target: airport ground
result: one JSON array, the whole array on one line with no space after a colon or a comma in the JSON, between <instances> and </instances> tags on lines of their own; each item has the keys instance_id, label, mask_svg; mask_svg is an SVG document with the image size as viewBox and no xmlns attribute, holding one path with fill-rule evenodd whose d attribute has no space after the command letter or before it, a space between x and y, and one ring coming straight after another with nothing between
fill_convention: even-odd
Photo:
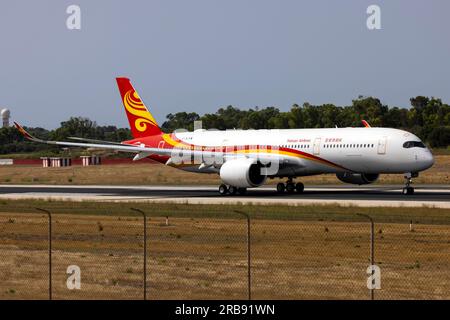
<instances>
[{"instance_id":1,"label":"airport ground","mask_svg":"<svg viewBox=\"0 0 450 320\"><path fill-rule=\"evenodd\" d=\"M450 255L448 251L450 240L450 209L418 204L415 208L404 206L359 207L355 205L342 206L337 203L304 203L296 207L288 204L300 195L282 197L286 203L258 205L250 201L244 205L238 196L234 203L223 204L164 202L169 193L179 198L181 191L169 185L198 187L183 192L194 197L217 197L216 193L203 185L217 186L220 182L216 176L191 174L161 165L137 163L130 165L54 168L27 166L0 167L1 198L0 205L0 299L47 298L47 218L34 208L44 208L52 212L54 233L54 298L59 299L123 298L138 299L142 298L142 218L131 211L131 206L141 209L149 215L148 262L148 299L246 299L246 221L235 211L244 211L252 216L252 286L254 299L364 299L368 297L366 268L369 262L369 225L366 219L356 214L368 214L375 219L375 261L382 269L382 289L376 292L376 299L450 299ZM436 165L418 178L418 198L447 202L450 168L450 156L436 156ZM138 202L100 200L60 201L51 198L27 199L34 191L26 184L43 185L41 192L76 193L68 187L80 188L79 193L105 193L118 198L154 194L162 199L157 203L145 200ZM337 200L346 197L355 202L362 202L361 197L377 198L402 197L389 191L389 184L403 184L402 175L381 177L381 190L372 189L367 192L338 190ZM321 189L339 183L334 175L301 178L306 185L321 185L309 195L323 200L329 195ZM66 268L70 263L82 267L82 290L69 291L66 287ZM260 190L256 197L273 197L270 190ZM152 189L144 190L126 185L156 185ZM13 200L9 198L12 193L23 193L25 198ZM108 185L124 186L121 191ZM420 183L441 185L428 187Z\"/></svg>"},{"instance_id":2,"label":"airport ground","mask_svg":"<svg viewBox=\"0 0 450 320\"><path fill-rule=\"evenodd\" d=\"M164 193L193 193L184 186L142 190L143 187L95 187L119 199L130 194L156 194L163 202L107 201L103 200L59 201L52 199L8 199L12 192L23 192L29 198L28 191L44 190L68 192L65 186L18 186L7 185L1 187L3 192L0 206L0 299L46 299L48 272L47 240L48 222L46 216L35 208L49 209L53 217L53 283L55 299L142 299L143 231L142 218L129 208L136 207L148 214L148 299L246 299L246 221L237 211L246 212L251 216L252 270L252 290L254 299L364 299L368 297L366 269L369 263L369 225L366 219L356 214L368 214L375 220L376 240L375 258L382 271L382 289L376 292L376 299L449 299L450 275L450 255L447 250L450 239L450 208L439 208L420 205L414 208L402 206L390 207L366 207L315 204L289 205L291 196L281 197L285 203L258 205L250 203L243 205L237 196L235 204L196 204L164 202ZM68 264L80 266L82 273L82 290L68 290L66 284ZM78 192L99 192L89 186L68 186ZM199 185L194 192L217 198L215 191L205 191ZM438 195L420 190L419 196L443 197L443 193ZM378 197L376 191L365 196ZM274 191L260 190L261 195Z\"/></svg>"},{"instance_id":3,"label":"airport ground","mask_svg":"<svg viewBox=\"0 0 450 320\"><path fill-rule=\"evenodd\" d=\"M186 172L163 165L136 162L136 164L116 165L104 165L87 167L75 166L60 168L44 168L37 166L0 166L0 184L34 184L65 185L69 184L78 185L213 185L217 186L221 183L219 177L215 174L199 174ZM436 161L433 167L426 171L422 172L418 178L413 180L415 184L437 184L450 185L450 155L436 155ZM329 184L337 184L341 182L332 174L298 178L306 185ZM403 174L395 175L381 175L377 184L404 184ZM269 185L277 183L280 179L268 180Z\"/></svg>"},{"instance_id":4,"label":"airport ground","mask_svg":"<svg viewBox=\"0 0 450 320\"><path fill-rule=\"evenodd\" d=\"M22 202L2 201L0 219L0 299L47 298L47 216L36 212L33 207L44 207L53 211L53 283L55 299L142 299L142 242L142 217L134 215L127 204L67 203L38 201ZM252 260L252 291L254 299L368 299L366 268L369 262L369 224L348 209L328 207L319 209L303 207L292 213L292 208L265 208L248 206L244 209L253 215L251 226ZM246 221L233 211L241 206L226 207L162 205L158 207L140 204L140 208L151 213L148 222L148 299L246 299ZM376 292L376 299L450 299L450 256L447 251L450 240L449 210L438 210L412 212L400 208L376 216L375 261L382 269L382 289ZM67 265L78 265L81 269L81 290L67 290ZM361 212L376 214L375 209L365 209ZM409 218L414 218L413 230L409 225ZM169 225L165 224L169 214Z\"/></svg>"}]
</instances>

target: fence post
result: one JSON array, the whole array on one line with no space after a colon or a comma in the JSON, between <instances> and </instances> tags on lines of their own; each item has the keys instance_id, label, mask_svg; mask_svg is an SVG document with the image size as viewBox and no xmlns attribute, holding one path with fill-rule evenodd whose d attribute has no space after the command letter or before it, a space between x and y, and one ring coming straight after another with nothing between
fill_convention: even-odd
<instances>
[{"instance_id":1,"label":"fence post","mask_svg":"<svg viewBox=\"0 0 450 320\"><path fill-rule=\"evenodd\" d=\"M357 215L364 217L368 219L369 219L371 225L370 234L370 265L373 266L374 264L374 222L372 218L368 215L359 213ZM370 291L370 299L373 300L374 300L374 288L371 288ZM372 274L373 276L373 272L372 270Z\"/></svg>"},{"instance_id":2,"label":"fence post","mask_svg":"<svg viewBox=\"0 0 450 320\"><path fill-rule=\"evenodd\" d=\"M139 209L135 208L131 208L131 210L135 211L143 215L144 226L144 246L143 250L144 254L144 261L143 266L144 272L143 276L144 276L143 282L144 288L144 300L147 300L147 220L145 212Z\"/></svg>"},{"instance_id":3,"label":"fence post","mask_svg":"<svg viewBox=\"0 0 450 320\"><path fill-rule=\"evenodd\" d=\"M247 223L247 284L248 296L248 300L251 300L251 231L250 226L251 222L249 214L236 210L235 211L235 212L246 217Z\"/></svg>"},{"instance_id":4,"label":"fence post","mask_svg":"<svg viewBox=\"0 0 450 320\"><path fill-rule=\"evenodd\" d=\"M48 282L49 280L48 287L48 292L49 300L52 300L52 220L51 213L47 210L39 208L34 208L37 210L46 213L48 217L48 263L49 269Z\"/></svg>"}]
</instances>

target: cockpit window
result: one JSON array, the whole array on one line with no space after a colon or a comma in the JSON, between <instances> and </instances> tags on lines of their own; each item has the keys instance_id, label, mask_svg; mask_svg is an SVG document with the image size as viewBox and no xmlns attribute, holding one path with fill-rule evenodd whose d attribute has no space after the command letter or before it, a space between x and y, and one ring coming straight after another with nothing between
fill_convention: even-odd
<instances>
[{"instance_id":1,"label":"cockpit window","mask_svg":"<svg viewBox=\"0 0 450 320\"><path fill-rule=\"evenodd\" d=\"M405 148L410 148L414 147L425 148L427 147L420 141L408 141L403 144L404 149Z\"/></svg>"}]
</instances>

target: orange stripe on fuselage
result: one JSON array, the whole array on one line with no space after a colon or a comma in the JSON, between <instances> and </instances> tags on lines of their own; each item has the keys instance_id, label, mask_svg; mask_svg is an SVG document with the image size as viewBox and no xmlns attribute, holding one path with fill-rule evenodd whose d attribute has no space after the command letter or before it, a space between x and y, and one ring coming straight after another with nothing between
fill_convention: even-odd
<instances>
[{"instance_id":1,"label":"orange stripe on fuselage","mask_svg":"<svg viewBox=\"0 0 450 320\"><path fill-rule=\"evenodd\" d=\"M173 134L163 134L162 137L166 143L173 147L192 150L219 150L226 151L226 153L232 153L236 154L241 153L269 153L280 154L304 159L314 161L337 168L345 170L353 171L342 166L320 157L313 155L309 153L293 149L287 148L282 147L282 148L275 147L274 149L271 149L272 146L267 146L270 148L263 148L249 149L250 145L236 146L204 146L187 143L183 141L178 138Z\"/></svg>"}]
</instances>

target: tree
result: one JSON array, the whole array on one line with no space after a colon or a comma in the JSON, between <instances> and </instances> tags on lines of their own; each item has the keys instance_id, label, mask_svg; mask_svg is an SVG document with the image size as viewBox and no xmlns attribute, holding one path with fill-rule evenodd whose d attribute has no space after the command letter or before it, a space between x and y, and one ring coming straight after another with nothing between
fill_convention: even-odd
<instances>
[{"instance_id":1,"label":"tree","mask_svg":"<svg viewBox=\"0 0 450 320\"><path fill-rule=\"evenodd\" d=\"M437 127L431 130L431 131L428 136L428 138L431 147L446 147L450 145L450 126L440 126L442 127Z\"/></svg>"},{"instance_id":2,"label":"tree","mask_svg":"<svg viewBox=\"0 0 450 320\"><path fill-rule=\"evenodd\" d=\"M66 139L71 136L79 137L84 138L92 138L96 139L101 138L96 135L97 125L95 121L91 121L90 119L81 117L71 117L69 120L62 122L60 127L54 131L51 135L52 140L62 140Z\"/></svg>"},{"instance_id":3,"label":"tree","mask_svg":"<svg viewBox=\"0 0 450 320\"><path fill-rule=\"evenodd\" d=\"M167 132L172 132L176 130L185 130L192 131L194 128L194 122L200 119L199 115L194 112L189 113L185 112L180 112L173 114L171 113L166 116L167 121L163 122L162 129Z\"/></svg>"},{"instance_id":4,"label":"tree","mask_svg":"<svg viewBox=\"0 0 450 320\"><path fill-rule=\"evenodd\" d=\"M223 130L237 128L247 129L296 128L316 128L361 126L361 120L365 119L373 126L399 128L407 130L415 134L434 147L445 147L449 145L450 127L450 106L442 102L441 99L417 96L410 99L411 105L410 109L395 107L390 108L382 103L378 98L360 96L349 106L337 106L333 104L313 105L307 102L301 106L294 104L288 112L282 112L275 106L252 108L248 110L242 110L233 106L221 107L214 113L205 114L201 116L194 112L180 112L173 114L168 114L161 128L166 132L172 132L178 129L194 130L194 121L202 120L203 128ZM132 139L130 130L109 125L105 126L98 126L96 122L84 117L73 117L61 123L60 127L51 131L41 128L26 128L31 134L44 139L59 140L64 140L71 136L112 141L123 141ZM25 141L15 128L0 128L0 154L10 153L43 151L54 152L60 150L58 146L34 143L29 141Z\"/></svg>"}]
</instances>

